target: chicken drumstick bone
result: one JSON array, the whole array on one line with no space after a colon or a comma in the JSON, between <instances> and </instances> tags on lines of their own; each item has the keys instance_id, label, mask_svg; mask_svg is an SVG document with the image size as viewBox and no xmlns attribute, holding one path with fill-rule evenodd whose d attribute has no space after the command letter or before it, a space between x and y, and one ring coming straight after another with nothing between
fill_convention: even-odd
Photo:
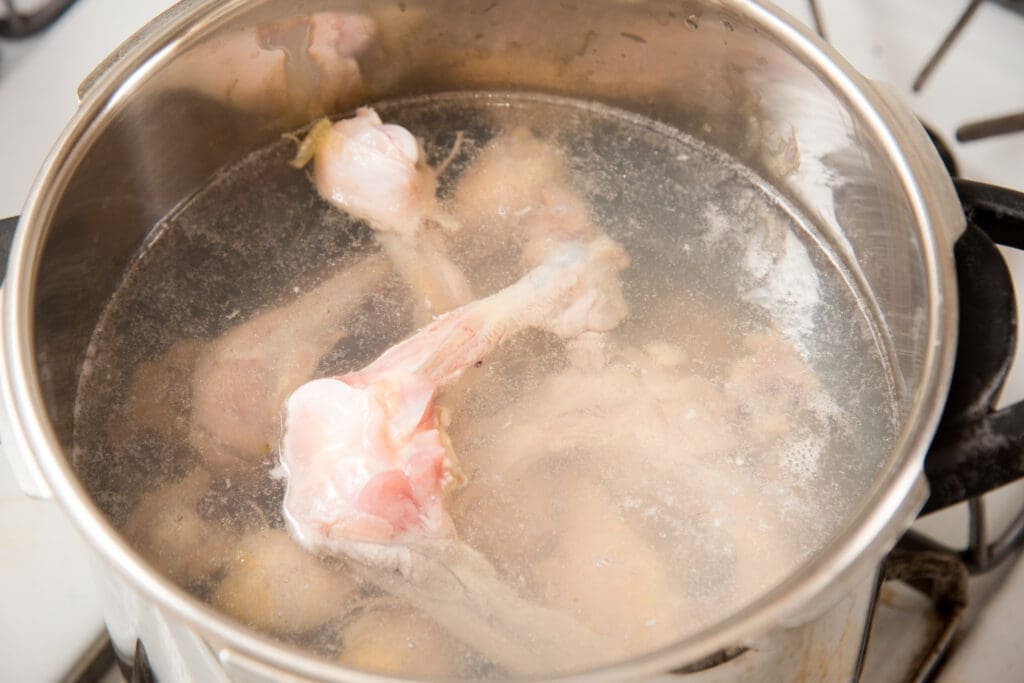
<instances>
[{"instance_id":1,"label":"chicken drumstick bone","mask_svg":"<svg viewBox=\"0 0 1024 683\"><path fill-rule=\"evenodd\" d=\"M355 116L332 124L326 119L316 124L300 147L294 164L301 167L312 157L314 164L314 179L318 192L334 206L369 224L393 264L415 293L418 305L433 314L441 313L469 302L472 298L469 285L463 273L449 258L438 234L426 228L430 223L451 229L455 223L439 206L436 196L436 171L425 164L416 138L406 128L393 124L384 124L373 108L359 108Z\"/></svg>"},{"instance_id":2,"label":"chicken drumstick bone","mask_svg":"<svg viewBox=\"0 0 1024 683\"><path fill-rule=\"evenodd\" d=\"M528 603L502 582L486 558L458 539L444 503L444 493L461 479L444 432L444 419L433 401L439 388L451 382L507 338L525 327L543 328L568 339L588 331L607 331L626 315L617 273L628 265L628 256L614 240L601 236L588 243L568 242L553 251L546 261L507 289L444 315L412 337L396 345L364 369L339 377L314 380L297 389L287 401L281 464L288 479L283 511L292 535L308 550L347 557L365 577L428 614L452 633L501 664L518 671L568 666L611 654L606 645L566 615Z\"/></svg>"}]
</instances>

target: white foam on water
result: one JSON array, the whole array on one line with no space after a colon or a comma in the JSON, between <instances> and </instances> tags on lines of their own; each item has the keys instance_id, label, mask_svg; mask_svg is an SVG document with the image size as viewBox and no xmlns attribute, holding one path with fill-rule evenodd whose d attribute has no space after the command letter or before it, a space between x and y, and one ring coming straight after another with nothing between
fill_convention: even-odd
<instances>
[{"instance_id":1,"label":"white foam on water","mask_svg":"<svg viewBox=\"0 0 1024 683\"><path fill-rule=\"evenodd\" d=\"M820 437L809 436L793 442L780 453L780 463L784 470L795 479L799 481L808 481L812 479L818 474L824 449L824 444Z\"/></svg>"},{"instance_id":2,"label":"white foam on water","mask_svg":"<svg viewBox=\"0 0 1024 683\"><path fill-rule=\"evenodd\" d=\"M791 230L787 230L781 251L775 252L767 234L749 242L743 262L749 273L759 282L742 296L745 300L762 308L770 315L780 331L806 356L807 352L806 341L815 334L815 312L821 301L819 276L805 247Z\"/></svg>"}]
</instances>

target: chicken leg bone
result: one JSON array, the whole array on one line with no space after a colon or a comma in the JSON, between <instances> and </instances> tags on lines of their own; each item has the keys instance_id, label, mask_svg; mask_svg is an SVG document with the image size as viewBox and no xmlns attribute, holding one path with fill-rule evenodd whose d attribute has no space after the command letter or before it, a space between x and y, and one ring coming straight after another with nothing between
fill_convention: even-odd
<instances>
[{"instance_id":1,"label":"chicken leg bone","mask_svg":"<svg viewBox=\"0 0 1024 683\"><path fill-rule=\"evenodd\" d=\"M428 614L456 636L495 661L518 672L571 667L609 654L608 645L568 616L527 602L501 581L487 559L458 539L443 501L445 492L462 480L446 436L443 411L433 404L438 389L456 378L512 334L527 327L540 327L566 338L615 327L625 314L617 273L628 265L628 256L615 241L602 236L586 244L567 242L518 282L493 295L446 314L410 338L393 347L366 368L340 377L315 380L297 389L287 401L281 465L288 482L283 511L292 535L310 551L348 557L363 577Z\"/></svg>"},{"instance_id":2,"label":"chicken leg bone","mask_svg":"<svg viewBox=\"0 0 1024 683\"><path fill-rule=\"evenodd\" d=\"M571 182L570 166L564 150L554 141L541 139L526 128L518 127L503 131L490 140L460 177L454 193L453 209L468 233L476 231L475 239L481 246L494 248L511 239L519 248L523 267L532 267L544 261L549 253L561 243L572 240L589 240L604 234L594 220L587 201ZM578 367L594 370L603 367L606 361L606 335L599 332L589 332L569 341L567 351L571 362Z\"/></svg>"},{"instance_id":3,"label":"chicken leg bone","mask_svg":"<svg viewBox=\"0 0 1024 683\"><path fill-rule=\"evenodd\" d=\"M425 164L416 138L402 126L383 123L374 109L363 107L352 117L332 124L325 119L316 125L300 146L295 165L302 166L312 157L314 164L314 180L319 193L334 206L367 223L374 229L377 239L397 269L416 294L419 303L430 313L437 314L464 304L472 299L470 287L464 275L448 256L438 234L424 228L431 223L451 229L456 223L441 210L436 198L436 172Z\"/></svg>"},{"instance_id":4,"label":"chicken leg bone","mask_svg":"<svg viewBox=\"0 0 1024 683\"><path fill-rule=\"evenodd\" d=\"M439 387L452 381L516 331L529 327L545 328L564 338L614 328L626 313L618 285L618 271L628 265L628 257L617 243L604 236L586 244L568 243L516 283L495 294L448 313L388 351L364 369L339 377L314 380L300 387L288 398L281 461L289 479L284 512L297 539L308 548L336 553L339 543L352 539L388 542L411 530L436 535L450 533L450 522L441 502L444 489L458 479L450 450L442 434L443 418L433 401Z\"/></svg>"}]
</instances>

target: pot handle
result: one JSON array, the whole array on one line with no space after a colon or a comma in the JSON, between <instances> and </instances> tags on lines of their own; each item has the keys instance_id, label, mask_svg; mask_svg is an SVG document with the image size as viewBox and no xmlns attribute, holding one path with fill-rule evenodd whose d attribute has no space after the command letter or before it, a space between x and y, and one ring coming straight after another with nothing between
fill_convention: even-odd
<instances>
[{"instance_id":1,"label":"pot handle","mask_svg":"<svg viewBox=\"0 0 1024 683\"><path fill-rule=\"evenodd\" d=\"M1024 195L1007 189L956 178L954 182L969 225L954 247L958 283L959 325L956 359L947 402L924 467L932 492L921 514L928 513L985 493L1024 476L1024 401L996 410L994 406L1000 394L1016 350L1017 332L1016 302L1010 273L995 244L1024 249Z\"/></svg>"},{"instance_id":2,"label":"pot handle","mask_svg":"<svg viewBox=\"0 0 1024 683\"><path fill-rule=\"evenodd\" d=\"M20 449L8 446L13 443L13 435L6 416L0 413L0 443L19 487L25 494L33 498L44 499L52 499L52 493L37 464ZM0 269L0 303L3 298L2 280L5 276L8 256L19 218L12 217L0 219L0 262L4 267ZM2 353L2 341L0 341L0 353Z\"/></svg>"},{"instance_id":3,"label":"pot handle","mask_svg":"<svg viewBox=\"0 0 1024 683\"><path fill-rule=\"evenodd\" d=\"M13 217L0 219L0 263L6 265L7 259L18 222L20 217L15 216ZM0 271L0 285L2 285L5 274L5 269Z\"/></svg>"}]
</instances>

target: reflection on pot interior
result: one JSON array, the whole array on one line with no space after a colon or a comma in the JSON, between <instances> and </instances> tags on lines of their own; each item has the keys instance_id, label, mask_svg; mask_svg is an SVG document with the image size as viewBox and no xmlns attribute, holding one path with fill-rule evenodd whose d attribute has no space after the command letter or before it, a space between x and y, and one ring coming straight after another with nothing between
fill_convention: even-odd
<instances>
[{"instance_id":1,"label":"reflection on pot interior","mask_svg":"<svg viewBox=\"0 0 1024 683\"><path fill-rule=\"evenodd\" d=\"M712 624L769 589L828 541L870 485L893 438L895 415L889 370L862 300L819 233L764 182L714 148L655 122L603 106L526 94L466 93L384 102L251 153L165 217L130 267L94 335L78 392L74 463L93 495L135 548L170 579L246 625L358 669L415 677L523 677L591 667L648 652Z\"/></svg>"}]
</instances>

